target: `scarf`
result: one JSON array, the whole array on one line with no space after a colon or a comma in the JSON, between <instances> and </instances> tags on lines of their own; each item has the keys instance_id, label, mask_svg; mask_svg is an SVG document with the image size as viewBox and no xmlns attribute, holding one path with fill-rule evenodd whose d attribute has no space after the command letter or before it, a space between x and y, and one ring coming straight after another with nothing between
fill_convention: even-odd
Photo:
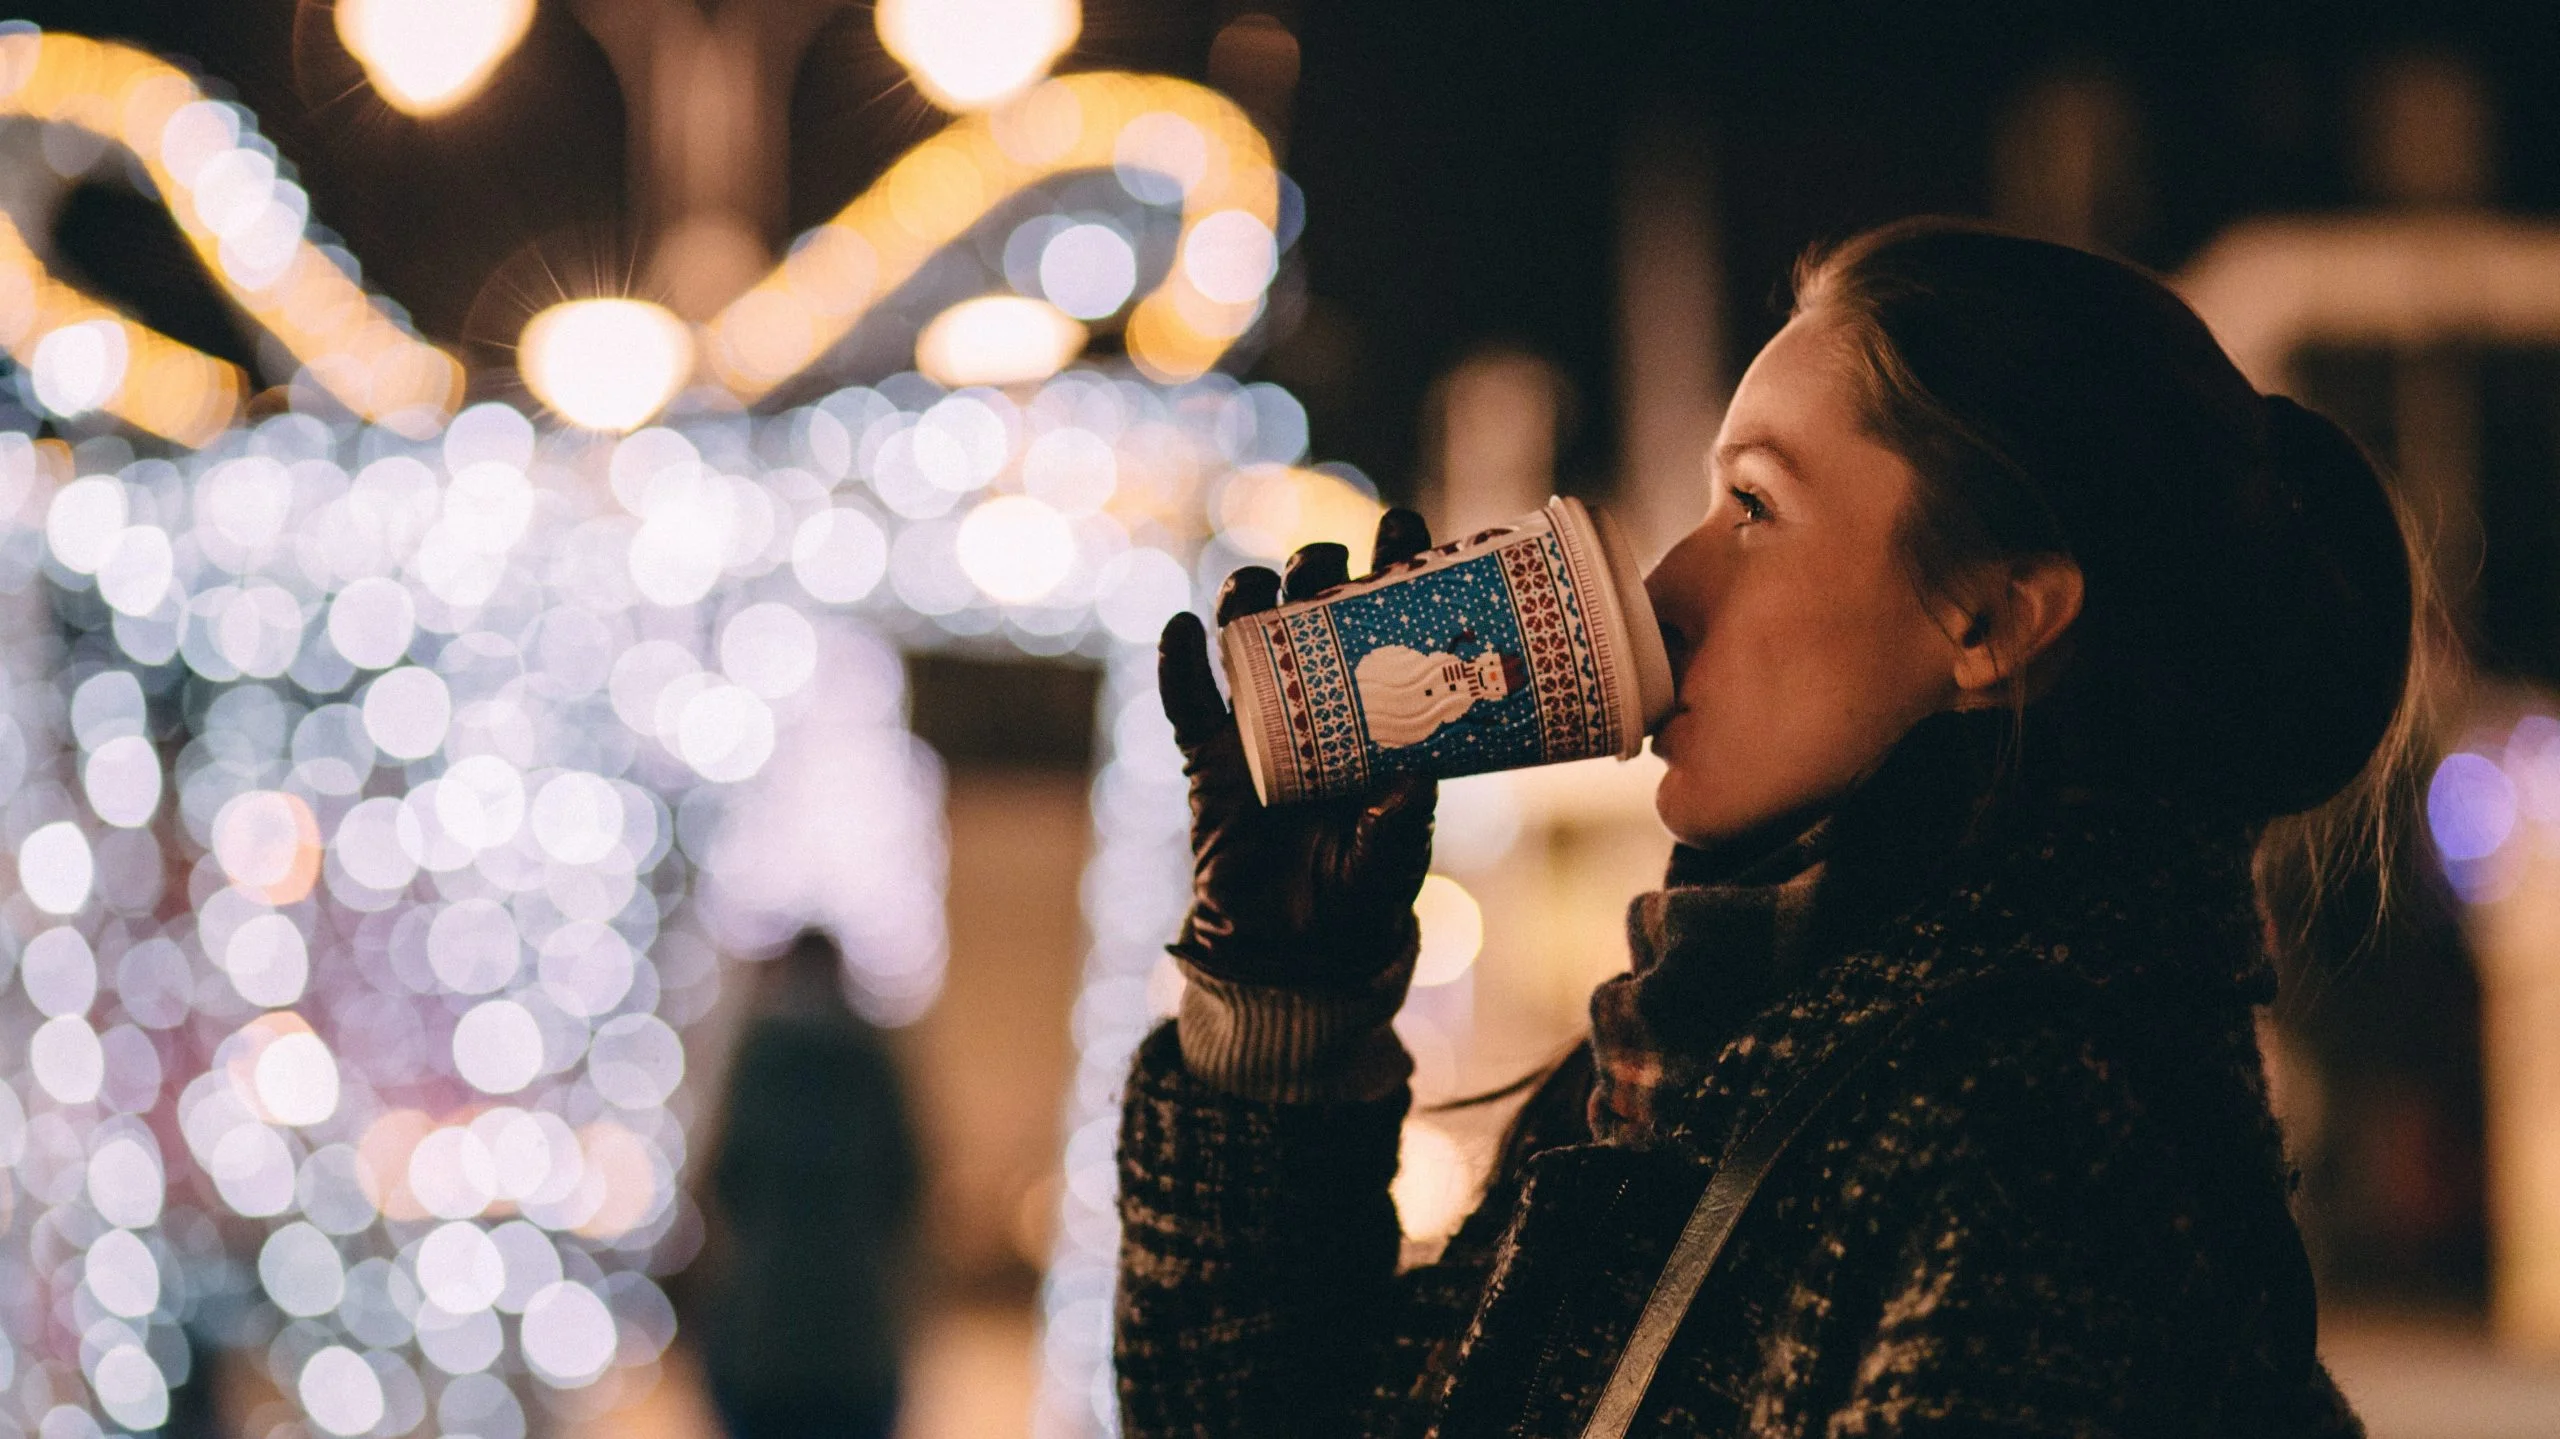
<instances>
[{"instance_id":1,"label":"scarf","mask_svg":"<svg viewBox=\"0 0 2560 1439\"><path fill-rule=\"evenodd\" d=\"M1979 713L1937 715L1916 726L1871 775L1827 814L1784 837L1763 833L1710 847L1676 846L1664 888L1636 897L1627 912L1631 969L1599 985L1591 998L1593 1077L1587 1115L1592 1135L1605 1142L1646 1144L1672 1130L1680 1105L1701 1090L1727 1048L1773 1005L1823 987L1848 956L1895 948L1896 936L1925 932L1985 963L1992 951L2022 947L2116 987L2169 982L2198 996L2218 992L2241 1004L2265 1001L2273 981L2257 943L2245 861L2254 831L2208 814L2133 796L2063 795L2003 773L2008 716Z\"/></svg>"}]
</instances>

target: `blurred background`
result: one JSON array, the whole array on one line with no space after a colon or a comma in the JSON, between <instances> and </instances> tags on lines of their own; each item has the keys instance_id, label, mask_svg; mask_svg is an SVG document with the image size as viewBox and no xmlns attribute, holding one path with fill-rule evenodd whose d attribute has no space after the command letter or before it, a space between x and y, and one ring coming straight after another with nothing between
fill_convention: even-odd
<instances>
[{"instance_id":1,"label":"blurred background","mask_svg":"<svg viewBox=\"0 0 2560 1439\"><path fill-rule=\"evenodd\" d=\"M81 0L0 9L0 828L0 1434L407 1435L1107 1434L1113 1099L1131 1047L1179 994L1161 951L1184 902L1181 779L1152 692L1152 635L1236 565L1367 532L1382 503L1414 503L1452 534L1572 493L1611 504L1657 554L1703 507L1699 459L1806 246L1911 212L1963 213L2126 256L2173 277L2255 379L2338 415L2410 495L2477 673L2437 692L2441 761L2409 809L2380 929L2370 881L2339 894L2267 1031L2338 1372L2377 1436L2560 1435L2560 220L2560 15L2538 5L1616 6L1229 0ZM1622 909L1667 857L1645 760L1475 778L1447 786L1406 1035L1421 1092L1396 1189L1412 1257L1430 1254L1470 1204L1502 1109L1434 1107L1532 1070L1580 1033L1589 986L1623 964Z\"/></svg>"}]
</instances>

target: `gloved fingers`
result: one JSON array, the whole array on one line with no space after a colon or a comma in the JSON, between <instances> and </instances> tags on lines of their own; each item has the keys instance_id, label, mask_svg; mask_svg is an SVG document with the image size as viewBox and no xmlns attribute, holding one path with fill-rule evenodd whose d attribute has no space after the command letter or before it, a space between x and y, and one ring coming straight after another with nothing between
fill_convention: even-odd
<instances>
[{"instance_id":1,"label":"gloved fingers","mask_svg":"<svg viewBox=\"0 0 2560 1439\"><path fill-rule=\"evenodd\" d=\"M1173 727L1177 743L1187 756L1194 754L1223 730L1232 728L1226 705L1219 695L1209 664L1204 627L1197 615L1185 610L1168 619L1159 638L1159 692L1165 714Z\"/></svg>"},{"instance_id":2,"label":"gloved fingers","mask_svg":"<svg viewBox=\"0 0 2560 1439\"><path fill-rule=\"evenodd\" d=\"M1222 583L1215 608L1216 621L1223 626L1244 616L1273 608L1280 602L1281 578L1266 566L1248 566L1236 570Z\"/></svg>"},{"instance_id":3,"label":"gloved fingers","mask_svg":"<svg viewBox=\"0 0 2560 1439\"><path fill-rule=\"evenodd\" d=\"M1351 851L1356 868L1386 867L1398 876L1397 883L1410 887L1390 899L1408 905L1428 867L1436 800L1436 780L1427 775L1404 773L1396 776L1369 801L1356 822Z\"/></svg>"},{"instance_id":4,"label":"gloved fingers","mask_svg":"<svg viewBox=\"0 0 2560 1439\"><path fill-rule=\"evenodd\" d=\"M1288 559L1284 572L1284 596L1289 603L1310 599L1325 590L1347 583L1349 579L1347 546L1331 542L1317 542L1300 547Z\"/></svg>"},{"instance_id":5,"label":"gloved fingers","mask_svg":"<svg viewBox=\"0 0 2560 1439\"><path fill-rule=\"evenodd\" d=\"M1409 559L1429 548L1431 543L1428 524L1418 512L1401 507L1387 509L1380 517L1373 546L1372 573Z\"/></svg>"},{"instance_id":6,"label":"gloved fingers","mask_svg":"<svg viewBox=\"0 0 2560 1439\"><path fill-rule=\"evenodd\" d=\"M1208 822L1209 817L1259 808L1241 736L1227 705L1220 699L1209 666L1205 630L1197 616L1186 611L1169 618L1159 640L1159 695L1192 781L1196 824Z\"/></svg>"}]
</instances>

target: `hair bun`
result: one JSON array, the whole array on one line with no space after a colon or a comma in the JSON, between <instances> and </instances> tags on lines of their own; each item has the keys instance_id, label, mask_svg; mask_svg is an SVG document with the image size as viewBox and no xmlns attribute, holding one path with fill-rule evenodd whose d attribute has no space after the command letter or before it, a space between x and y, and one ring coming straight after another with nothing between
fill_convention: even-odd
<instances>
[{"instance_id":1,"label":"hair bun","mask_svg":"<svg viewBox=\"0 0 2560 1439\"><path fill-rule=\"evenodd\" d=\"M2263 395L2266 481L2255 518L2254 617L2240 638L2250 676L2232 697L2235 753L2263 809L2279 815L2317 806L2350 784L2382 743L2400 706L2411 657L2415 590L2408 547L2395 508L2375 467L2358 444L2331 420L2283 395Z\"/></svg>"}]
</instances>

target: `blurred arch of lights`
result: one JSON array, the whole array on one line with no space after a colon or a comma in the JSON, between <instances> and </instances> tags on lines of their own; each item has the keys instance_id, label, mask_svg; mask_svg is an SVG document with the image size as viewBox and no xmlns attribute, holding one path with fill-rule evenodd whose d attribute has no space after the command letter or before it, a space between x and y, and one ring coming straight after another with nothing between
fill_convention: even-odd
<instances>
[{"instance_id":1,"label":"blurred arch of lights","mask_svg":"<svg viewBox=\"0 0 2560 1439\"><path fill-rule=\"evenodd\" d=\"M1209 368L1257 314L1273 263L1278 174L1242 113L1196 85L1144 76L1084 75L1049 82L928 142L776 271L777 294L842 332L988 206L1045 176L1113 166L1137 196L1183 207L1182 249L1128 322L1132 362L953 390L912 372L760 416L696 395L628 435L551 428L503 403L452 412L461 376L294 229L295 302L234 290L344 406L241 423L238 372L83 303L26 259L1 268L65 317L9 348L32 377L46 336L111 321L125 352L234 386L181 424L128 385L93 408L168 446L0 434L0 811L20 859L0 927L25 981L0 997L0 1028L28 1059L0 1078L0 1153L26 1218L78 1238L78 1263L36 1276L52 1301L0 1319L16 1373L129 1428L166 1403L175 1322L245 1242L263 1257L239 1302L285 1391L321 1429L452 1409L454 1426L557 1393L591 1408L655 1362L674 1326L650 1272L687 1254L685 1027L708 1010L723 965L814 916L845 939L859 1002L886 1023L931 1004L944 962L940 764L906 729L899 650L948 646L1100 661L1105 671L1059 1246L1046 1282L1041 1434L1108 1433L1113 1114L1130 1052L1170 1001L1151 981L1182 902L1186 823L1179 763L1152 695L1153 634L1230 567L1321 535L1363 544L1379 505L1355 470L1307 464L1306 414L1290 394ZM245 118L157 60L73 36L0 34L0 108L116 138L180 129L273 165ZM112 341L88 334L54 383L66 402L100 393ZM295 342L391 333L415 367ZM227 287L222 234L186 201L171 208ZM864 795L863 806L793 806L786 790ZM859 883L793 859L850 853ZM876 283L830 290L858 257Z\"/></svg>"},{"instance_id":2,"label":"blurred arch of lights","mask_svg":"<svg viewBox=\"0 0 2560 1439\"><path fill-rule=\"evenodd\" d=\"M227 296L289 351L314 383L360 417L430 430L450 415L462 393L462 368L369 294L308 232L308 200L240 107L211 99L182 69L138 49L75 35L21 28L0 34L0 114L74 127L120 145L140 168L204 267ZM184 445L206 444L239 416L244 383L238 371L122 316L109 316L129 346L121 377L87 406ZM14 356L31 357L47 337L73 325L99 323L104 308L72 296L14 230L0 241L0 316L18 333L0 338Z\"/></svg>"},{"instance_id":3,"label":"blurred arch of lights","mask_svg":"<svg viewBox=\"0 0 2560 1439\"><path fill-rule=\"evenodd\" d=\"M1146 177L1183 210L1176 264L1131 311L1124 330L1130 358L1148 377L1172 383L1205 373L1261 315L1278 223L1279 177L1266 142L1240 108L1208 88L1170 77L1094 72L1050 79L992 111L967 115L909 152L835 217L802 237L785 261L706 324L704 359L713 376L750 403L811 367L878 303L997 204L1041 181L1077 171L1111 168ZM450 415L463 390L460 366L389 313L307 235L308 203L239 107L212 100L180 69L134 48L55 32L0 34L0 113L83 128L130 151L223 291L302 363L311 380L359 416L425 428ZM129 345L121 379L89 407L183 444L203 444L238 416L245 386L238 370L83 299L49 275L22 236L0 237L0 277L26 297L0 315L26 314L8 348L23 360L64 327L109 319Z\"/></svg>"},{"instance_id":4,"label":"blurred arch of lights","mask_svg":"<svg viewBox=\"0 0 2560 1439\"><path fill-rule=\"evenodd\" d=\"M758 401L815 364L879 303L998 204L1045 180L1080 171L1118 169L1140 195L1181 206L1180 258L1157 288L1135 304L1124 331L1130 359L1146 377L1175 384L1206 373L1261 315L1268 267L1248 286L1279 225L1279 175L1265 139L1238 105L1204 86L1170 77L1090 71L1047 80L991 111L967 114L905 154L837 215L800 237L782 264L707 322L705 356L710 371L743 401Z\"/></svg>"}]
</instances>

